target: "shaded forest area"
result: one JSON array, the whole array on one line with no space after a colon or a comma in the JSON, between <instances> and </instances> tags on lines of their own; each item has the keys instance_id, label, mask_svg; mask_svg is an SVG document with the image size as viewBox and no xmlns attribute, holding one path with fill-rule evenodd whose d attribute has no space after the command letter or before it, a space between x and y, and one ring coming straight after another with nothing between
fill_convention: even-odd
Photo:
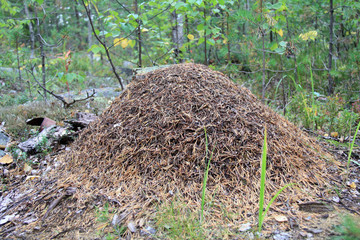
<instances>
[{"instance_id":1,"label":"shaded forest area","mask_svg":"<svg viewBox=\"0 0 360 240\"><path fill-rule=\"evenodd\" d=\"M190 238L199 239L233 236L242 238L283 236L290 229L294 238L341 236L359 237L359 227L354 219L345 218L345 223L339 227L339 213L359 214L359 194L360 59L360 4L358 0L329 1L291 0L252 1L248 0L131 0L0 0L0 173L1 185L0 236L19 236L33 226L28 236L36 236L40 230L44 237L67 237L72 224L90 229L101 237L110 239L122 236L154 236L172 239ZM260 199L269 201L274 191L306 181L310 182L298 210L294 213L283 194L269 212L270 218L261 231L262 220L253 205ZM148 195L157 198L157 192L165 192L155 218L141 191L149 187ZM51 127L42 132L26 124L45 118L51 122ZM163 200L175 196L173 186L191 189L186 197L169 202ZM121 182L123 189L140 189L116 195L116 186L98 178ZM249 210L245 212L232 202L240 191ZM91 203L89 208L80 209L75 200L85 196ZM238 192L215 188L215 180L235 187ZM269 181L261 197L260 170L265 161L261 179ZM66 144L54 138L53 128L56 133L65 132ZM24 212L28 213L20 228L15 215ZM22 148L31 138L37 141L33 149ZM139 150L135 137L144 144L160 139L155 145L146 144ZM81 177L91 187L87 189L74 180ZM300 197L298 189L288 187L293 197ZM167 180L182 174L194 174L183 179ZM159 172L165 176L161 185L155 177ZM198 222L198 209L201 187L201 218ZM46 220L53 223L43 227L34 225ZM268 131L270 151L266 152L266 131ZM176 130L165 136L164 126ZM233 139L221 138L222 134L235 134ZM76 137L80 134L79 121L87 134ZM329 204L318 204L311 201L319 198ZM219 202L229 200L222 205L213 205L212 198ZM132 206L140 214L128 215ZM330 205L341 206L342 211L330 209ZM165 96L173 100L159 105ZM94 120L96 128L84 128ZM251 155L251 162L245 164L241 161ZM130 175L128 169L144 169ZM106 161L97 163L100 152ZM204 211L210 221L202 223ZM206 190L213 197L206 202ZM304 215L302 208L314 208ZM124 181L115 178L120 171ZM164 116L163 109L168 109L171 114ZM251 90L236 90L239 85ZM195 104L182 99L196 99ZM274 141L277 137L279 144L274 149ZM54 230L65 222L64 229ZM93 195L97 196L96 203L91 202ZM57 186L56 180L67 184ZM24 197L15 204L9 202ZM154 164L147 163L149 155ZM255 229L258 222L260 227L257 234ZM174 206L181 210L174 214ZM274 154L285 154L275 159ZM75 140L75 146L66 145ZM88 220L79 219L78 213ZM305 161L307 153L312 157ZM196 155L196 161L188 163Z\"/></svg>"},{"instance_id":2,"label":"shaded forest area","mask_svg":"<svg viewBox=\"0 0 360 240\"><path fill-rule=\"evenodd\" d=\"M2 87L1 106L17 103L23 103L34 98L46 98L49 94L40 85L51 91L58 92L88 88L95 84L89 79L112 77L122 89L128 81L126 77L130 68L154 66L184 62L202 63L227 74L231 79L250 88L257 96L293 121L307 128L345 136L354 127L360 110L359 47L359 12L360 4L356 1L328 2L310 1L219 1L215 0L165 1L42 1L9 1L3 0L1 6L1 83ZM10 90L16 91L16 97L3 94Z\"/></svg>"},{"instance_id":3,"label":"shaded forest area","mask_svg":"<svg viewBox=\"0 0 360 240\"><path fill-rule=\"evenodd\" d=\"M220 1L216 0L162 1L42 1L15 1L1 0L1 54L0 58L1 72L1 106L27 102L32 98L41 99L47 98L49 94L40 85L51 91L59 92L89 88L96 84L95 78L103 79L110 76L122 89L128 81L127 76L133 67L146 67L185 62L202 63L227 74L233 81L243 84L264 101L291 120L307 128L345 136L356 124L360 110L359 47L359 13L360 3L356 1L345 1L333 3L333 1ZM13 90L16 96L7 95L8 90Z\"/></svg>"}]
</instances>

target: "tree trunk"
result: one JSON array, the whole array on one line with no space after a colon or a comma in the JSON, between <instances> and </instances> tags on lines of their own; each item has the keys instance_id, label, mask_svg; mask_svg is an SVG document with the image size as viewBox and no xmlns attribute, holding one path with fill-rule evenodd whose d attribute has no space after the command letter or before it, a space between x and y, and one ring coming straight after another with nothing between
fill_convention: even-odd
<instances>
[{"instance_id":1,"label":"tree trunk","mask_svg":"<svg viewBox=\"0 0 360 240\"><path fill-rule=\"evenodd\" d=\"M141 26L140 15L138 7L138 3L137 0L134 0L134 4L135 14L139 15L138 16L138 19L136 21L138 24L137 30L138 50L138 66L141 67L142 67L142 48L141 31Z\"/></svg>"},{"instance_id":2,"label":"tree trunk","mask_svg":"<svg viewBox=\"0 0 360 240\"><path fill-rule=\"evenodd\" d=\"M357 24L356 37L356 43L355 47L358 47L359 45L359 37L360 33L359 35L360 31L360 23L358 20ZM357 15L356 15L358 19L360 16L359 11L357 11Z\"/></svg>"},{"instance_id":3,"label":"tree trunk","mask_svg":"<svg viewBox=\"0 0 360 240\"><path fill-rule=\"evenodd\" d=\"M18 39L16 39L16 51L17 59L17 63L19 78L20 85L22 86L22 79L21 72L20 61L18 49L19 48L18 43Z\"/></svg>"},{"instance_id":4,"label":"tree trunk","mask_svg":"<svg viewBox=\"0 0 360 240\"><path fill-rule=\"evenodd\" d=\"M206 25L206 1L204 1L204 7L203 11L204 15L204 45L205 43L204 48L204 64L207 65L208 65L207 56L207 46L206 27L207 23Z\"/></svg>"},{"instance_id":5,"label":"tree trunk","mask_svg":"<svg viewBox=\"0 0 360 240\"><path fill-rule=\"evenodd\" d=\"M330 33L329 42L329 54L328 61L329 59L328 66L328 94L331 95L334 93L334 82L333 78L331 74L332 68L333 47L333 33L334 19L333 12L334 14L333 4L333 0L330 0L330 14L329 35Z\"/></svg>"},{"instance_id":6,"label":"tree trunk","mask_svg":"<svg viewBox=\"0 0 360 240\"><path fill-rule=\"evenodd\" d=\"M29 25L28 23L29 28L30 38L31 48L30 59L33 59L34 57L35 40L35 36L31 17L29 11L27 3L26 5L26 0L24 0L24 5L26 17L29 21Z\"/></svg>"},{"instance_id":7,"label":"tree trunk","mask_svg":"<svg viewBox=\"0 0 360 240\"><path fill-rule=\"evenodd\" d=\"M76 19L77 30L76 31L76 35L79 41L79 45L78 46L79 50L82 50L83 49L81 43L81 34L80 34L82 31L82 26L80 24L80 19L79 12L77 6L79 3L76 1L74 1L74 8Z\"/></svg>"},{"instance_id":8,"label":"tree trunk","mask_svg":"<svg viewBox=\"0 0 360 240\"><path fill-rule=\"evenodd\" d=\"M172 21L174 25L172 29L172 41L173 39L175 57L178 63L179 62L183 62L183 60L181 57L181 50L180 50L183 44L183 28L184 18L182 15L178 15L175 9L171 14Z\"/></svg>"},{"instance_id":9,"label":"tree trunk","mask_svg":"<svg viewBox=\"0 0 360 240\"><path fill-rule=\"evenodd\" d=\"M88 48L90 49L92 45L92 30L90 18L87 22L88 28L87 41L88 39ZM93 67L93 52L91 51L90 50L88 55L90 60L91 67L92 65ZM91 4L89 4L88 7L89 14L88 18L89 18L93 17L91 15Z\"/></svg>"},{"instance_id":10,"label":"tree trunk","mask_svg":"<svg viewBox=\"0 0 360 240\"><path fill-rule=\"evenodd\" d=\"M265 100L265 94L266 88L265 90L266 84L266 77L265 60L265 31L264 29L260 29L261 33L262 41L262 101L264 104ZM262 3L263 3L262 0L260 0L261 22L263 22L263 18Z\"/></svg>"},{"instance_id":11,"label":"tree trunk","mask_svg":"<svg viewBox=\"0 0 360 240\"><path fill-rule=\"evenodd\" d=\"M38 17L36 5L35 7L36 24L37 28L37 38L39 42L40 46L41 53L42 65L42 84L45 89L44 89L43 94L44 94L43 96L45 101L47 100L47 96L46 87L46 79L45 62L45 58L44 45L41 39L40 30L40 22Z\"/></svg>"},{"instance_id":12,"label":"tree trunk","mask_svg":"<svg viewBox=\"0 0 360 240\"><path fill-rule=\"evenodd\" d=\"M111 58L109 49L106 44L106 43L105 39L103 42L100 37L100 36L97 35L94 25L92 21L91 14L89 9L90 3L89 6L86 6L84 0L81 1L81 2L85 10L89 20L91 27L91 29L95 37L98 41L104 48L109 62L111 66L113 72L120 85L122 90L124 89L122 81L122 79L118 74L114 65Z\"/></svg>"},{"instance_id":13,"label":"tree trunk","mask_svg":"<svg viewBox=\"0 0 360 240\"><path fill-rule=\"evenodd\" d=\"M226 13L226 27L227 43L227 52L228 64L232 63L231 62L231 51L230 40L229 36L230 32L229 29L230 31L229 22L229 15L230 14Z\"/></svg>"},{"instance_id":14,"label":"tree trunk","mask_svg":"<svg viewBox=\"0 0 360 240\"><path fill-rule=\"evenodd\" d=\"M190 32L189 31L189 20L187 14L185 14L185 22L186 34L187 36ZM187 48L187 52L189 55L191 59L191 52L190 45L188 45ZM187 42L191 41L187 38L186 39L187 39Z\"/></svg>"}]
</instances>

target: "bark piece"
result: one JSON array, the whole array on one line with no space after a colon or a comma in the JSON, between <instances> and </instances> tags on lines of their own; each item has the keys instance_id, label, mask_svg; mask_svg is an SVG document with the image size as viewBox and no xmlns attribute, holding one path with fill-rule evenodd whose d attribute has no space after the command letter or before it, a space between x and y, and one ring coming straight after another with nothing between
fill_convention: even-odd
<instances>
[{"instance_id":1,"label":"bark piece","mask_svg":"<svg viewBox=\"0 0 360 240\"><path fill-rule=\"evenodd\" d=\"M303 203L299 204L299 210L302 211L314 213L320 213L332 211L334 210L334 207L331 205L327 203L317 202L305 202L307 203Z\"/></svg>"}]
</instances>

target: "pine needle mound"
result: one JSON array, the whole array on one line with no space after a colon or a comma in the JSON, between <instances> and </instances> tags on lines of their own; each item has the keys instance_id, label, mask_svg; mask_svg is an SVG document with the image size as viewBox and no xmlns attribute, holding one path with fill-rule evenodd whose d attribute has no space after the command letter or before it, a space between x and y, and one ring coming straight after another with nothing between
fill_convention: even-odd
<instances>
[{"instance_id":1,"label":"pine needle mound","mask_svg":"<svg viewBox=\"0 0 360 240\"><path fill-rule=\"evenodd\" d=\"M147 73L136 78L102 115L85 130L73 145L71 153L64 156L66 162L65 169L70 175L66 174L67 181L80 187L76 197L85 200L88 196L103 195L131 209L143 209L175 195L181 195L191 204L199 206L204 170L212 152L207 190L207 197L217 206L224 205L238 209L240 213L256 212L259 196L261 156L265 127L268 133L268 143L266 199L270 199L278 189L288 183L297 183L297 188L288 189L285 194L280 194L279 201L289 200L291 204L298 200L309 199L322 189L327 174L325 154L312 138L281 116L263 104L248 90L235 84L223 74L200 64L179 64ZM205 127L209 144L206 153Z\"/></svg>"}]
</instances>

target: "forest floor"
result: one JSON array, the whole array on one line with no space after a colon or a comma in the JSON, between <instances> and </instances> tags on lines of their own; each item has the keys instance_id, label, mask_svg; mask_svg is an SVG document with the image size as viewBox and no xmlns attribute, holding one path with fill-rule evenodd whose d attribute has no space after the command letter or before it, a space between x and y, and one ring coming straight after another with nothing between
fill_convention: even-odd
<instances>
[{"instance_id":1,"label":"forest floor","mask_svg":"<svg viewBox=\"0 0 360 240\"><path fill-rule=\"evenodd\" d=\"M279 240L296 239L356 239L358 235L350 235L354 232L360 233L356 220L349 220L348 216L353 216L359 218L360 212L360 150L359 146L355 146L350 164L348 176L346 172L349 148L349 142L341 143L342 139L331 138L327 139L320 135L313 135L325 150L334 154L336 169L332 169L331 179L327 179L327 188L321 189L323 193L316 197L317 202L309 202L305 205L293 207L283 210L275 206L271 207L265 220L261 235L257 237L257 216L252 215L241 221L232 220L231 213L227 213L225 209L212 209L210 205L205 211L205 217L223 211L219 215L223 216L216 221L199 223L199 212L192 212L193 207L188 208L179 195L178 200L171 203L158 204L138 218L134 218L130 221L122 222L130 213L123 209L121 204L106 196L101 197L97 196L85 203L76 201L74 195L75 189L65 183L59 183L61 169L65 163L57 157L71 151L72 145L59 145L56 150L50 153L45 152L26 158L23 163L17 162L1 165L1 169L0 224L0 237L4 239L161 239L271 239ZM113 88L102 88L101 93L101 101L105 102L110 101L118 94L118 90ZM66 221L71 224L64 227L60 224Z\"/></svg>"},{"instance_id":2,"label":"forest floor","mask_svg":"<svg viewBox=\"0 0 360 240\"><path fill-rule=\"evenodd\" d=\"M55 223L59 220L55 215L63 216L63 211L75 211L72 200L64 195L56 195L61 197L55 198L50 194L61 190L55 187L56 175L51 174L62 165L57 158L58 154L65 151L69 151L69 146L61 146L58 151L47 155L32 157L31 161L40 163L37 168L31 169L30 174L18 169L12 165L2 166L2 171L8 171L10 175L6 183L2 185L2 191L0 199L0 226L1 230L0 235L3 239L108 239L131 239L204 239L204 234L197 237L192 235L188 227L197 227L191 223L191 216L187 216L190 222L184 223L180 216L172 215L162 216L163 220L158 218L144 220L138 219L133 227L130 223L120 229L112 225L115 215L119 215L117 209L121 207L115 203L111 203L106 199L95 199L92 203L88 203L89 209L81 213L81 207L77 210L79 214L74 213L72 217L77 218L71 228L63 229ZM358 238L341 238L341 233L347 233L352 226L342 224L348 216L359 216L360 208L360 195L358 191L360 172L360 167L355 165L351 164L351 173L347 184L341 185L342 173L335 174L333 179L328 181L333 182L333 189L323 189L328 192L327 197L319 196L319 200L325 205L310 204L299 214L289 217L285 220L280 217L286 215L286 212L279 212L274 209L270 208L271 215L266 218L264 227L260 239L354 239ZM222 239L255 239L256 223L235 225L223 220L223 224L227 223L226 231L222 226L215 227L211 226L204 227L205 238ZM324 141L324 147L333 152L337 156L339 164L346 165L346 154L347 148ZM42 202L42 205L47 205L46 212L47 218L53 219L54 223L47 221L46 217L41 219L36 218L34 214L36 202ZM168 220L169 228L165 228L156 222ZM359 160L359 151L358 148L355 152L355 159ZM155 208L155 214L162 214L160 208ZM87 221L87 225L79 224L78 220ZM174 217L178 221L181 226L174 225ZM182 230L171 229L178 227ZM182 211L180 207L177 211Z\"/></svg>"}]
</instances>

